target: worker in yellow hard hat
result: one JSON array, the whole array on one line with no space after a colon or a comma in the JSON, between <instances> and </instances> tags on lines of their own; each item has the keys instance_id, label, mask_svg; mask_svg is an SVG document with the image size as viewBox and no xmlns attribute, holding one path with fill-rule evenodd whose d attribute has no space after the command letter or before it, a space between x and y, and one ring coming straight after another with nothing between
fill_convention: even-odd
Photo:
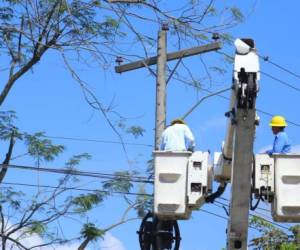
<instances>
[{"instance_id":1,"label":"worker in yellow hard hat","mask_svg":"<svg viewBox=\"0 0 300 250\"><path fill-rule=\"evenodd\" d=\"M272 130L272 131L275 136L272 149L265 152L271 155L274 153L283 153L281 154L290 153L291 151L291 143L286 132L284 131L287 124L285 119L283 116L275 115L271 120L269 124L271 126Z\"/></svg>"},{"instance_id":2,"label":"worker in yellow hard hat","mask_svg":"<svg viewBox=\"0 0 300 250\"><path fill-rule=\"evenodd\" d=\"M170 124L171 125L167 127L162 134L161 139L160 150L167 151L194 151L195 145L195 140L193 135L191 131L183 119L178 118L173 120Z\"/></svg>"}]
</instances>

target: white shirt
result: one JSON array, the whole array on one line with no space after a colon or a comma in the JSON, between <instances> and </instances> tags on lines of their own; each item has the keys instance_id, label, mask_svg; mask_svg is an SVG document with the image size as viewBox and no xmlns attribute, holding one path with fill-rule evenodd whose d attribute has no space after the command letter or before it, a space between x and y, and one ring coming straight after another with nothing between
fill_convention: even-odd
<instances>
[{"instance_id":1,"label":"white shirt","mask_svg":"<svg viewBox=\"0 0 300 250\"><path fill-rule=\"evenodd\" d=\"M162 135L161 140L160 150L167 151L186 151L190 150L193 151L195 147L195 140L193 135L191 131L187 125L183 124L175 124L166 128Z\"/></svg>"}]
</instances>

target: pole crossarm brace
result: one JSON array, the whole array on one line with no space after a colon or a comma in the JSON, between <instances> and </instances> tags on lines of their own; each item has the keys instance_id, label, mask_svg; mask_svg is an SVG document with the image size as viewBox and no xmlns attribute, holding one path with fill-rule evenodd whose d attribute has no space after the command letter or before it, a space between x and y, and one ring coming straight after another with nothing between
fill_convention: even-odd
<instances>
[{"instance_id":1,"label":"pole crossarm brace","mask_svg":"<svg viewBox=\"0 0 300 250\"><path fill-rule=\"evenodd\" d=\"M180 51L175 52L167 53L167 61L170 61L178 59L205 53L212 51L214 51L222 48L222 43L220 42L214 42L216 43L211 43L206 45L194 47L189 49L185 49ZM145 64L149 66L153 65L157 63L157 56L156 56L145 59L137 61L130 63L118 66L115 67L116 74L117 73L121 73L145 67Z\"/></svg>"}]
</instances>

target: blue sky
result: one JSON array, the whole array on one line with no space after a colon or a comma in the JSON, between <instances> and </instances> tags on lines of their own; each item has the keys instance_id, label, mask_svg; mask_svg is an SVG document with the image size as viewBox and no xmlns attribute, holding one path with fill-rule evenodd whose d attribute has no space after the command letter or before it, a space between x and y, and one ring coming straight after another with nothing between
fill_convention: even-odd
<instances>
[{"instance_id":1,"label":"blue sky","mask_svg":"<svg viewBox=\"0 0 300 250\"><path fill-rule=\"evenodd\" d=\"M74 83L61 59L54 53L48 53L32 72L27 73L14 87L1 110L15 109L19 118L17 123L20 129L27 132L44 131L50 136L57 136L118 141L118 137L112 131L99 113L91 109L85 102L78 84ZM300 54L298 46L300 42L299 27L299 1L276 1L266 0L248 1L227 1L241 7L247 15L244 23L230 30L234 37L249 37L254 38L259 54L269 56L271 60L299 74ZM132 125L139 124L145 128L145 135L137 139L124 134L125 141L153 145L154 129L155 79L144 69L117 75L111 70L104 72L95 66L90 69L77 67L84 79L89 82L100 100L107 104L113 99L117 111L129 118L128 123ZM151 155L151 147L127 145L128 157L135 162L129 167L121 145L115 144L61 140L55 140L55 142L65 144L67 148L65 154L54 162L47 164L54 167L62 167L64 162L73 154L88 152L92 155L92 160L84 163L80 169L110 173L117 170L139 169L144 170ZM219 151L225 136L226 121L224 114L228 109L229 101L216 97L212 97L204 102L188 117L187 122L196 136L197 150ZM226 238L225 232L227 220L199 211L193 213L190 220L180 222L182 238L182 250L217 250L225 246ZM299 93L263 75L260 82L260 90L256 107L272 114L279 114L300 125L299 109ZM172 79L168 86L167 113L167 121L184 114L198 99L206 95ZM106 226L118 220L126 206L120 196L115 196L94 211L93 216L99 226ZM140 221L135 221L119 227L111 231L110 237L116 237L121 249L132 250L138 249L137 231ZM268 125L270 117L258 112L262 122L257 129L254 151L258 152L272 143L273 136ZM298 87L300 80L261 60L261 70L290 83ZM37 183L37 176L25 172L21 176L17 170L11 170L5 181L29 183ZM228 72L224 76L213 80L212 92L231 85L231 66L227 65ZM183 60L185 64L195 74L204 75L199 56ZM299 127L289 124L287 131L294 145L300 145ZM214 53L201 56L203 60L212 66L216 63L221 63ZM203 209L226 217L224 209L211 205L204 205ZM40 181L52 184L58 176L41 174ZM17 160L13 163L33 165L33 161L26 158ZM229 54L234 54L234 48L226 46L223 50ZM0 152L3 156L6 146L2 143ZM115 248L106 247L102 242L101 249L115 250ZM23 153L21 146L16 149L16 154ZM98 183L92 183L86 187L95 187ZM256 233L250 230L249 239ZM87 184L92 179L83 179ZM224 196L229 198L229 189ZM66 227L66 231L72 232L71 228ZM0 76L1 82L5 76ZM95 244L95 250L100 248ZM184 69L179 67L180 73Z\"/></svg>"}]
</instances>

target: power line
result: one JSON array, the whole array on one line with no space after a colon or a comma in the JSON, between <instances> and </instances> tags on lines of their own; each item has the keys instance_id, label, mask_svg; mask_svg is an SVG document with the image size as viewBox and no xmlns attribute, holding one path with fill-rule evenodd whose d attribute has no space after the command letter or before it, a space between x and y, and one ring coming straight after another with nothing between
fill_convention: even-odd
<instances>
[{"instance_id":1,"label":"power line","mask_svg":"<svg viewBox=\"0 0 300 250\"><path fill-rule=\"evenodd\" d=\"M294 85L282 80L275 77L270 74L266 73L267 72L260 71L262 75L264 75L284 85L290 88L299 92L300 92L300 88L294 86ZM234 59L234 57L229 55L225 52L217 51L216 53L222 54L223 55L231 59ZM295 73L289 72L290 73L294 74Z\"/></svg>"},{"instance_id":2,"label":"power line","mask_svg":"<svg viewBox=\"0 0 300 250\"><path fill-rule=\"evenodd\" d=\"M256 109L257 111L261 113L270 117L273 117L274 115L274 114L264 111L260 109ZM300 127L300 124L292 121L288 119L285 120L288 122L288 123L297 127Z\"/></svg>"},{"instance_id":3,"label":"power line","mask_svg":"<svg viewBox=\"0 0 300 250\"><path fill-rule=\"evenodd\" d=\"M284 81L267 73L262 71L260 71L262 75L264 75L286 86L298 92L300 92L300 88L296 87L295 86L291 84L286 81Z\"/></svg>"},{"instance_id":4,"label":"power line","mask_svg":"<svg viewBox=\"0 0 300 250\"><path fill-rule=\"evenodd\" d=\"M256 209L260 210L270 212L270 210L259 207ZM227 199L223 197L219 197L216 199L219 199L229 202L229 199Z\"/></svg>"},{"instance_id":5,"label":"power line","mask_svg":"<svg viewBox=\"0 0 300 250\"><path fill-rule=\"evenodd\" d=\"M39 185L23 183L7 182L3 182L0 184L8 185L23 186L30 187L47 188L65 190L74 190L79 191L94 192L109 193L118 194L135 195L140 196L138 195L153 197L153 195L149 194L138 193L130 192L121 192L105 190L91 189L82 188L70 187L61 188L59 187L47 185Z\"/></svg>"},{"instance_id":6,"label":"power line","mask_svg":"<svg viewBox=\"0 0 300 250\"><path fill-rule=\"evenodd\" d=\"M294 86L294 85L280 79L265 72L261 71L260 72L261 74L266 76L290 88L299 92L300 92L300 88ZM234 59L234 57L229 55L226 53L222 51L223 52L219 51L218 51L216 52L227 57L231 59ZM300 76L298 76L298 75L294 73L289 71L290 70L284 70L286 71L300 78ZM280 67L279 64L278 66Z\"/></svg>"},{"instance_id":7,"label":"power line","mask_svg":"<svg viewBox=\"0 0 300 250\"><path fill-rule=\"evenodd\" d=\"M260 113L261 113L270 117L272 117L275 115L271 113L257 108L255 109ZM288 123L297 127L300 127L300 124L292 121L288 119L285 120L288 122ZM226 97L227 96L217 94L217 96L221 98L226 100L230 100L230 98ZM207 89L202 89L202 91L209 93L213 93L213 92Z\"/></svg>"},{"instance_id":8,"label":"power line","mask_svg":"<svg viewBox=\"0 0 300 250\"><path fill-rule=\"evenodd\" d=\"M56 139L69 140L74 141L78 141L93 142L100 143L117 144L122 144L122 143L118 141L104 140L97 139L81 138L68 137L58 136L48 136L44 135L42 136L46 138ZM129 142L124 142L123 144L128 145L139 146L152 147L154 146L150 144L136 143Z\"/></svg>"},{"instance_id":9,"label":"power line","mask_svg":"<svg viewBox=\"0 0 300 250\"><path fill-rule=\"evenodd\" d=\"M261 212L255 211L259 209L258 208L254 211L253 212L253 213L258 214L260 216L267 216L267 219L273 219L271 217L266 214L265 214ZM215 203L219 204L223 206L227 206L229 209L229 204L221 203L223 202L217 201L215 200L213 204ZM270 211L266 209L266 211L270 213Z\"/></svg>"},{"instance_id":10,"label":"power line","mask_svg":"<svg viewBox=\"0 0 300 250\"><path fill-rule=\"evenodd\" d=\"M293 72L285 67L282 66L270 60L269 56L263 56L259 55L259 57L263 59L266 62L273 65L274 66L294 76L300 79L300 75L296 73Z\"/></svg>"},{"instance_id":11,"label":"power line","mask_svg":"<svg viewBox=\"0 0 300 250\"><path fill-rule=\"evenodd\" d=\"M273 225L281 228L287 230L289 230L289 228L281 225L275 222L271 221L266 218L262 217L258 215L256 215L252 213L250 213L250 216L256 216L265 221ZM225 206L230 207L229 204L224 204L226 203L218 202L221 204ZM270 212L269 210L266 211ZM257 209L259 209L258 207Z\"/></svg>"},{"instance_id":12,"label":"power line","mask_svg":"<svg viewBox=\"0 0 300 250\"><path fill-rule=\"evenodd\" d=\"M275 222L271 221L269 221L271 220L262 216L266 216L265 215L257 212L253 212L257 214L249 213L249 215L253 217L255 216L273 225L286 230L289 230L289 228L281 225ZM225 204L220 202L218 203L224 206L219 208L221 208L225 209L224 205L225 206L229 208L229 205L227 204ZM216 207L220 207L218 205L213 203L213 205L218 206ZM215 202L217 202L216 200Z\"/></svg>"},{"instance_id":13,"label":"power line","mask_svg":"<svg viewBox=\"0 0 300 250\"><path fill-rule=\"evenodd\" d=\"M272 78L272 79L280 82L286 86L288 86L293 89L299 91L300 91L300 89L287 82L281 80L265 72L261 72L260 70L261 73L266 75L267 76ZM272 117L275 115L260 109L255 109L259 112L268 116ZM234 57L229 55L226 53L222 51L216 51L216 53L223 55L231 59L234 59ZM300 124L298 123L287 119L286 121L290 124L294 125L295 126L300 127ZM229 98L222 95L217 95L220 97L224 99L229 100ZM206 89L201 89L204 91L210 93L212 93L213 92Z\"/></svg>"},{"instance_id":14,"label":"power line","mask_svg":"<svg viewBox=\"0 0 300 250\"><path fill-rule=\"evenodd\" d=\"M224 220L228 221L228 217L223 216L215 213L213 212L208 211L204 209L199 209L199 211L203 211L202 212L210 214L219 218L226 219ZM260 231L259 229L250 225L247 227Z\"/></svg>"},{"instance_id":15,"label":"power line","mask_svg":"<svg viewBox=\"0 0 300 250\"><path fill-rule=\"evenodd\" d=\"M10 168L26 170L37 171L42 172L46 172L58 174L74 175L79 176L90 177L108 179L114 180L115 179L122 181L120 180L125 180L133 182L142 183L148 183L152 184L153 182L146 177L130 175L112 174L103 173L97 172L93 172L81 171L70 169L47 168L43 167L36 167L20 165L16 165L8 164L10 165L4 164L0 164L1 167L6 168Z\"/></svg>"},{"instance_id":16,"label":"power line","mask_svg":"<svg viewBox=\"0 0 300 250\"><path fill-rule=\"evenodd\" d=\"M228 217L223 216L215 213L213 212L211 212L201 208L201 209L198 210L201 211L215 216L223 219L228 220Z\"/></svg>"}]
</instances>

